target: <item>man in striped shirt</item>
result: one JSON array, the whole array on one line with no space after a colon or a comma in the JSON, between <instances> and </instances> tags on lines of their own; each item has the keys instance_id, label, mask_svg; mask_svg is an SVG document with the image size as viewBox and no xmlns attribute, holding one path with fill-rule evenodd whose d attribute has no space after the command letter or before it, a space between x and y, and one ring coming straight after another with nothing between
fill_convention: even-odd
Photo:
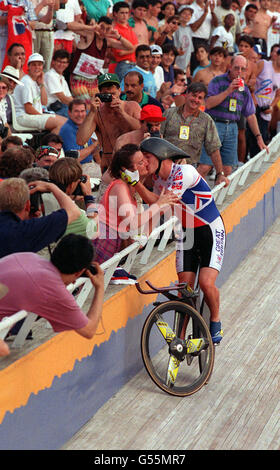
<instances>
[{"instance_id":1,"label":"man in striped shirt","mask_svg":"<svg viewBox=\"0 0 280 470\"><path fill-rule=\"evenodd\" d=\"M265 149L268 151L267 147L263 141L259 128L255 114L255 108L251 94L245 83L242 87L240 83L240 78L244 79L247 68L247 60L242 56L234 56L228 72L222 75L216 77L209 83L208 90L208 96L206 100L206 112L212 117L215 122L222 145L220 149L223 164L223 168L226 176L232 172L232 167L236 166L238 162L237 146L238 144L238 128L237 123L242 114L247 118L247 122L257 141L260 150ZM212 166L212 162L204 150L200 159L200 163L207 174Z\"/></svg>"}]
</instances>

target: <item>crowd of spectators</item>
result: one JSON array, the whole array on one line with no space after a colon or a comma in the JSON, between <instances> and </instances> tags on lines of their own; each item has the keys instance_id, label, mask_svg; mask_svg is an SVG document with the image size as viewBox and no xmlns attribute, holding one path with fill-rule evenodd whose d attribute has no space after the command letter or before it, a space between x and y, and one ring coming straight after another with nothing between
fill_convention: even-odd
<instances>
[{"instance_id":1,"label":"crowd of spectators","mask_svg":"<svg viewBox=\"0 0 280 470\"><path fill-rule=\"evenodd\" d=\"M56 244L63 236L71 234L92 239L98 253L98 261L103 261L122 248L124 241L110 235L119 227L107 224L106 210L109 193L117 200L114 212L125 201L131 205L130 221L135 231L140 230L137 212L142 210L140 197L122 179L122 171L138 172L145 181L147 166L138 147L143 139L151 135L163 138L179 147L186 155L185 163L193 165L203 177L228 184L227 176L268 144L280 127L280 0L129 0L8 0L0 2L0 225L0 257L5 259L17 252L31 252L48 257L46 248ZM105 211L100 222L92 185L93 179L99 188L100 202ZM162 195L162 205L173 201ZM149 210L143 218L149 226ZM43 193L34 203L34 194ZM114 243L104 243L108 239L114 238ZM15 127L15 122L21 127L21 133ZM32 133L33 139L24 138Z\"/></svg>"}]
</instances>

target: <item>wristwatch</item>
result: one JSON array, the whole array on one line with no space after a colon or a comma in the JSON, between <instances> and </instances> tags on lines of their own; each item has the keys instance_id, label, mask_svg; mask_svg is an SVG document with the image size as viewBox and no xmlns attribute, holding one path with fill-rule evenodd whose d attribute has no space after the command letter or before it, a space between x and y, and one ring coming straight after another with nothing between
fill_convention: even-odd
<instances>
[{"instance_id":1,"label":"wristwatch","mask_svg":"<svg viewBox=\"0 0 280 470\"><path fill-rule=\"evenodd\" d=\"M223 175L221 176L225 176L224 171L221 171L217 173L215 179L215 180L219 177L217 176Z\"/></svg>"}]
</instances>

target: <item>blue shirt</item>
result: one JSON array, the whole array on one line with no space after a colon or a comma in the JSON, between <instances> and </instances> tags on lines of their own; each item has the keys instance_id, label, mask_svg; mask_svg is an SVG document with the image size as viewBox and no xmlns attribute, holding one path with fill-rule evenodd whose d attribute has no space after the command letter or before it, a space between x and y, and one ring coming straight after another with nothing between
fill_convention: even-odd
<instances>
[{"instance_id":1,"label":"blue shirt","mask_svg":"<svg viewBox=\"0 0 280 470\"><path fill-rule=\"evenodd\" d=\"M37 252L56 241L63 236L67 227L68 221L67 213L64 209L60 209L47 216L25 220L21 220L17 215L9 211L4 211L0 212L0 258L16 252Z\"/></svg>"},{"instance_id":2,"label":"blue shirt","mask_svg":"<svg viewBox=\"0 0 280 470\"><path fill-rule=\"evenodd\" d=\"M88 147L88 146L93 144L92 138L91 140L90 138L86 145L78 145L76 141L76 137L78 129L78 125L74 123L71 119L68 119L65 124L61 127L59 134L62 137L63 141L63 148L64 152L72 150L81 150ZM93 158L92 154L87 156L81 161L80 162L81 164L88 163L92 162Z\"/></svg>"},{"instance_id":3,"label":"blue shirt","mask_svg":"<svg viewBox=\"0 0 280 470\"><path fill-rule=\"evenodd\" d=\"M174 84L174 67L172 65L168 68L170 69L167 71L163 68L164 76L164 82L171 82L171 86L175 85Z\"/></svg>"}]
</instances>

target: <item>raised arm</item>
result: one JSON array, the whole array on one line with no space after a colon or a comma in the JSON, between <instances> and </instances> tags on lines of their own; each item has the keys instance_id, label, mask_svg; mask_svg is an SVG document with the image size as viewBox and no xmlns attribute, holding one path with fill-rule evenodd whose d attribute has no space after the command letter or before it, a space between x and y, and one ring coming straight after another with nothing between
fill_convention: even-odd
<instances>
[{"instance_id":1,"label":"raised arm","mask_svg":"<svg viewBox=\"0 0 280 470\"><path fill-rule=\"evenodd\" d=\"M91 100L91 108L84 121L79 127L76 138L76 141L78 145L84 145L90 138L95 131L96 129L97 115L101 102L99 98L95 96L95 98Z\"/></svg>"}]
</instances>

